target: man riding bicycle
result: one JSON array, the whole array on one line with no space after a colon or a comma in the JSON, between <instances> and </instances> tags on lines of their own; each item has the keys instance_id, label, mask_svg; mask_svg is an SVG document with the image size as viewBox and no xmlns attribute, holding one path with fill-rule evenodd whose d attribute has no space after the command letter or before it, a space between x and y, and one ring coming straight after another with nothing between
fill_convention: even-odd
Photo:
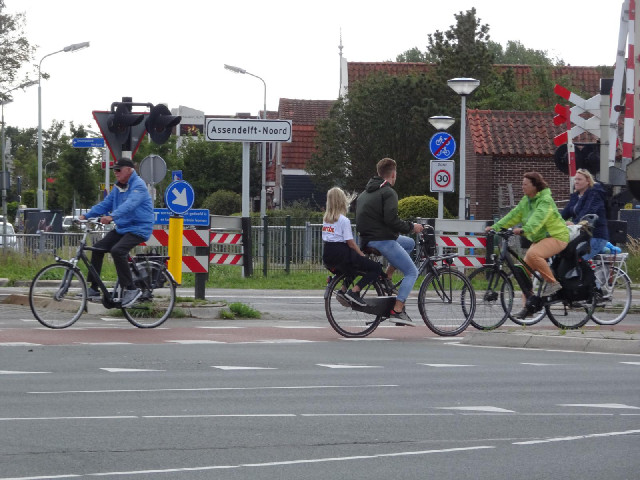
<instances>
[{"instance_id":1,"label":"man riding bicycle","mask_svg":"<svg viewBox=\"0 0 640 480\"><path fill-rule=\"evenodd\" d=\"M135 287L128 262L129 251L134 247L150 238L154 221L153 204L145 183L135 172L133 161L123 158L114 165L113 169L117 182L107 197L78 218L83 219L101 216L100 222L105 225L114 221L117 227L110 231L100 240L92 246L111 253L122 290L121 305L127 307L134 303L141 295L141 291ZM99 276L101 270L104 256L103 252L93 251L91 261ZM90 273L88 279L91 285L88 291L88 298L95 298L101 296L95 280Z\"/></svg>"},{"instance_id":2,"label":"man riding bicycle","mask_svg":"<svg viewBox=\"0 0 640 480\"><path fill-rule=\"evenodd\" d=\"M419 233L423 231L423 225L402 220L398 216L398 196L393 188L397 177L397 165L394 159L384 158L377 163L377 176L372 177L369 181L364 192L360 194L357 200L356 217L356 227L361 239L362 246L368 246L376 249L391 263L386 272L389 283L394 272L397 268L404 274L404 278L400 286L394 307L388 317L397 324L416 326L406 312L405 303L418 277L418 271L410 255L415 245L415 241L409 237L398 234Z\"/></svg>"}]
</instances>

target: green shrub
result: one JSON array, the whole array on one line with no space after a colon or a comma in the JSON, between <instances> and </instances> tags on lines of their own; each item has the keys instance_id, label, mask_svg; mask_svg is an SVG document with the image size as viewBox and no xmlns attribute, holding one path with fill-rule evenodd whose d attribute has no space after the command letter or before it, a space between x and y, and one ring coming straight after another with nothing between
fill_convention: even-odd
<instances>
[{"instance_id":1,"label":"green shrub","mask_svg":"<svg viewBox=\"0 0 640 480\"><path fill-rule=\"evenodd\" d=\"M241 195L232 191L224 190L219 190L208 195L202 203L202 208L208 209L212 215L230 215L241 211L242 205Z\"/></svg>"},{"instance_id":2,"label":"green shrub","mask_svg":"<svg viewBox=\"0 0 640 480\"><path fill-rule=\"evenodd\" d=\"M438 202L435 198L425 195L421 196L416 196L406 197L400 200L398 206L398 214L401 219L421 218L437 218L438 212ZM453 218L445 206L443 212L444 218Z\"/></svg>"}]
</instances>

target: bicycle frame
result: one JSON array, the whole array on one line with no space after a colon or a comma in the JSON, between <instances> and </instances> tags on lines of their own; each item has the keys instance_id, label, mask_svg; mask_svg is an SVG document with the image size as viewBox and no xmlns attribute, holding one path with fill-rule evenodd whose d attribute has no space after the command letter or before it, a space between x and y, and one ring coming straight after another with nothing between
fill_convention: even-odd
<instances>
[{"instance_id":1,"label":"bicycle frame","mask_svg":"<svg viewBox=\"0 0 640 480\"><path fill-rule=\"evenodd\" d=\"M503 264L507 265L508 269L513 275L517 283L520 287L523 293L527 299L534 295L533 288L533 283L530 276L531 274L538 280L539 284L538 291L542 288L543 279L536 271L531 268L517 252L508 245L508 237L497 232L494 234L501 239L500 252L498 258L494 253L492 256L496 269L501 269ZM515 263L514 259L521 264L522 268Z\"/></svg>"}]
</instances>

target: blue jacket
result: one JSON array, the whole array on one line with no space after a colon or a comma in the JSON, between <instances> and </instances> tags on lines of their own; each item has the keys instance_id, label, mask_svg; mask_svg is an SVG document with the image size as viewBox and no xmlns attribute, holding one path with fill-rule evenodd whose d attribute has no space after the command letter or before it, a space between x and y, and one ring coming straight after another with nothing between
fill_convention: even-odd
<instances>
[{"instance_id":1,"label":"blue jacket","mask_svg":"<svg viewBox=\"0 0 640 480\"><path fill-rule=\"evenodd\" d=\"M140 236L146 241L151 236L154 220L153 203L144 181L133 171L124 190L115 185L107 197L101 202L93 207L84 216L88 218L110 214L116 224L116 231L121 234L130 233Z\"/></svg>"},{"instance_id":2,"label":"blue jacket","mask_svg":"<svg viewBox=\"0 0 640 480\"><path fill-rule=\"evenodd\" d=\"M595 224L593 232L593 237L609 240L606 212L606 192L601 183L597 182L593 187L587 188L581 198L577 192L571 194L569 202L562 211L561 214L565 220L570 219L576 225L584 215L590 214L594 214L598 215L598 219Z\"/></svg>"}]
</instances>

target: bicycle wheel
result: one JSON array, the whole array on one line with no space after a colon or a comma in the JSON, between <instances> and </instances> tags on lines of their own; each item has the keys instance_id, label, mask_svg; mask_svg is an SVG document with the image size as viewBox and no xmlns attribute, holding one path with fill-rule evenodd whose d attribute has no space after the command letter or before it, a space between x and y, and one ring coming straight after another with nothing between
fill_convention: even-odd
<instances>
[{"instance_id":1,"label":"bicycle wheel","mask_svg":"<svg viewBox=\"0 0 640 480\"><path fill-rule=\"evenodd\" d=\"M436 275L432 272L425 277L420 287L418 298L418 307L423 320L429 329L440 336L453 336L457 335L466 329L474 315L476 307L476 300L473 288L466 276L459 272L446 267L438 269Z\"/></svg>"},{"instance_id":2,"label":"bicycle wheel","mask_svg":"<svg viewBox=\"0 0 640 480\"><path fill-rule=\"evenodd\" d=\"M359 277L354 277L353 275L339 274L334 277L328 285L325 294L325 309L328 321L334 330L339 334L345 337L350 338L366 337L374 331L384 317L366 313L358 309L354 309L346 298L340 294L345 292L354 285ZM377 281L360 291L360 295L365 301L369 298L373 297L384 296L382 288Z\"/></svg>"},{"instance_id":3,"label":"bicycle wheel","mask_svg":"<svg viewBox=\"0 0 640 480\"><path fill-rule=\"evenodd\" d=\"M75 323L86 309L87 295L87 289L86 282L81 272L70 265L62 264L51 264L41 269L33 279L29 292L29 305L36 319L43 325L49 328L60 329L68 327Z\"/></svg>"},{"instance_id":4,"label":"bicycle wheel","mask_svg":"<svg viewBox=\"0 0 640 480\"><path fill-rule=\"evenodd\" d=\"M606 284L601 285L602 295L598 294L595 310L592 315L593 321L600 325L613 325L619 323L627 314L630 308L632 299L631 282L626 273L617 267L612 266Z\"/></svg>"},{"instance_id":5,"label":"bicycle wheel","mask_svg":"<svg viewBox=\"0 0 640 480\"><path fill-rule=\"evenodd\" d=\"M170 315L174 307L176 299L175 283L164 265L153 261L143 261L136 264L139 274L139 278L135 279L135 285L143 291L140 297L133 305L122 309L125 317L131 324L139 328L154 328L165 322Z\"/></svg>"},{"instance_id":6,"label":"bicycle wheel","mask_svg":"<svg viewBox=\"0 0 640 480\"><path fill-rule=\"evenodd\" d=\"M524 326L531 326L536 324L540 322L546 315L546 310L543 308L537 312L535 312L532 316L521 319L516 317L510 312L509 316L510 320L519 325ZM539 281L536 276L533 279L533 292L537 292L539 288ZM524 296L522 295L524 301Z\"/></svg>"},{"instance_id":7,"label":"bicycle wheel","mask_svg":"<svg viewBox=\"0 0 640 480\"><path fill-rule=\"evenodd\" d=\"M596 295L593 295L591 299L582 301L569 301L565 300L550 304L545 306L546 313L553 324L557 327L563 329L576 329L585 325L591 317L596 305Z\"/></svg>"},{"instance_id":8,"label":"bicycle wheel","mask_svg":"<svg viewBox=\"0 0 640 480\"><path fill-rule=\"evenodd\" d=\"M474 315L470 322L472 326L480 330L490 330L500 327L509 317L513 305L514 297L513 286L506 273L493 266L485 266L475 270L468 278L473 286L476 297L476 310Z\"/></svg>"}]
</instances>

